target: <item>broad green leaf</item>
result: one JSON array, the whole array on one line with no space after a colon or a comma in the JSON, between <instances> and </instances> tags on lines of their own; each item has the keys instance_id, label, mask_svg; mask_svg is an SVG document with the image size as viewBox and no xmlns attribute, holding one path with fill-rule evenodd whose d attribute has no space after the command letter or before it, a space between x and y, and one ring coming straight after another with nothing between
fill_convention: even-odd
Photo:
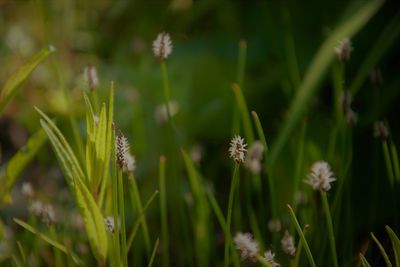
<instances>
[{"instance_id":1,"label":"broad green leaf","mask_svg":"<svg viewBox=\"0 0 400 267\"><path fill-rule=\"evenodd\" d=\"M317 91L320 82L324 76L334 57L334 47L342 40L346 37L351 37L361 29L382 5L383 1L379 0L372 0L363 6L359 11L355 13L347 20L336 28L321 46L311 63L306 73L298 91L290 107L289 115L280 132L275 143L272 148L268 161L268 166L273 166L276 160L291 134L300 120L304 115L308 109L310 101Z\"/></svg>"},{"instance_id":2,"label":"broad green leaf","mask_svg":"<svg viewBox=\"0 0 400 267\"><path fill-rule=\"evenodd\" d=\"M39 149L43 146L47 138L45 132L41 129L30 138L25 146L20 149L2 169L0 172L0 185L1 183L0 192L0 204L3 204L11 200L10 193L17 179L21 173L32 160L37 153Z\"/></svg>"},{"instance_id":3,"label":"broad green leaf","mask_svg":"<svg viewBox=\"0 0 400 267\"><path fill-rule=\"evenodd\" d=\"M81 265L81 261L74 253L70 251L62 244L48 236L42 233L38 230L37 229L21 220L14 218L14 222L16 222L16 223L30 232L34 234L49 244L62 252L71 257L76 264Z\"/></svg>"},{"instance_id":4,"label":"broad green leaf","mask_svg":"<svg viewBox=\"0 0 400 267\"><path fill-rule=\"evenodd\" d=\"M388 234L391 240L395 258L396 266L400 266L400 241L399 239L393 230L387 225L385 227Z\"/></svg>"},{"instance_id":5,"label":"broad green leaf","mask_svg":"<svg viewBox=\"0 0 400 267\"><path fill-rule=\"evenodd\" d=\"M42 112L38 110L42 117L41 124L48 136L65 175L68 183L75 196L77 204L80 208L85 225L85 228L94 254L102 260L106 260L107 250L107 237L102 214L89 190L84 183L84 178L83 173L75 156L67 141L65 139L62 134L52 121Z\"/></svg>"},{"instance_id":6,"label":"broad green leaf","mask_svg":"<svg viewBox=\"0 0 400 267\"><path fill-rule=\"evenodd\" d=\"M96 135L95 139L96 155L95 168L94 173L95 177L93 177L93 186L97 189L103 175L103 168L105 160L106 142L107 122L106 111L106 107L104 103L103 104L100 112L99 121L97 127Z\"/></svg>"},{"instance_id":7,"label":"broad green leaf","mask_svg":"<svg viewBox=\"0 0 400 267\"><path fill-rule=\"evenodd\" d=\"M55 51L54 46L50 46L44 49L43 49L36 54L24 65L19 68L7 81L2 90L0 94L0 115L2 114L5 108L18 91L18 90L24 82L36 67L48 57L51 53Z\"/></svg>"},{"instance_id":8,"label":"broad green leaf","mask_svg":"<svg viewBox=\"0 0 400 267\"><path fill-rule=\"evenodd\" d=\"M371 231L371 236L374 242L375 242L379 249L385 261L387 267L392 267L392 265L386 252L382 245L372 232Z\"/></svg>"}]
</instances>

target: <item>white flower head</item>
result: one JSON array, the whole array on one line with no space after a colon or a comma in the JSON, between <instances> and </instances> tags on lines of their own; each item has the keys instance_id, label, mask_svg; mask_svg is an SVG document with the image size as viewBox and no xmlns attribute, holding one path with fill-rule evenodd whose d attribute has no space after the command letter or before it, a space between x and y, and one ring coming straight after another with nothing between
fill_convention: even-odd
<instances>
[{"instance_id":1,"label":"white flower head","mask_svg":"<svg viewBox=\"0 0 400 267\"><path fill-rule=\"evenodd\" d=\"M261 142L257 139L251 146L246 156L245 163L244 163L246 168L249 169L252 174L255 175L259 174L262 168L262 164L261 162L263 157L264 147Z\"/></svg>"},{"instance_id":2,"label":"white flower head","mask_svg":"<svg viewBox=\"0 0 400 267\"><path fill-rule=\"evenodd\" d=\"M255 241L250 233L242 233L240 232L235 235L233 242L234 241L235 246L241 253L241 259L244 260L248 258L252 260L252 261L256 261L258 256L259 256L259 245L257 241Z\"/></svg>"},{"instance_id":3,"label":"white flower head","mask_svg":"<svg viewBox=\"0 0 400 267\"><path fill-rule=\"evenodd\" d=\"M34 193L34 191L31 183L27 182L24 182L22 185L21 191L23 195L30 198L33 197Z\"/></svg>"},{"instance_id":4,"label":"white flower head","mask_svg":"<svg viewBox=\"0 0 400 267\"><path fill-rule=\"evenodd\" d=\"M351 127L356 125L358 121L358 114L354 111L352 110L354 109L349 108L345 113L346 121L349 126L351 126Z\"/></svg>"},{"instance_id":5,"label":"white flower head","mask_svg":"<svg viewBox=\"0 0 400 267\"><path fill-rule=\"evenodd\" d=\"M314 163L311 167L311 169L307 179L304 181L308 184L315 190L325 191L329 191L331 187L330 183L336 180L333 175L334 175L329 164L327 162L323 161L319 161Z\"/></svg>"},{"instance_id":6,"label":"white flower head","mask_svg":"<svg viewBox=\"0 0 400 267\"><path fill-rule=\"evenodd\" d=\"M56 214L53 206L49 204L48 204L44 206L41 214L41 218L42 222L48 225L54 224L56 221Z\"/></svg>"},{"instance_id":7,"label":"white flower head","mask_svg":"<svg viewBox=\"0 0 400 267\"><path fill-rule=\"evenodd\" d=\"M173 48L171 39L169 34L165 32L162 32L157 35L157 37L153 42L153 47L152 45L153 52L155 57L161 60L164 60L168 58L168 57L172 52Z\"/></svg>"},{"instance_id":8,"label":"white flower head","mask_svg":"<svg viewBox=\"0 0 400 267\"><path fill-rule=\"evenodd\" d=\"M289 234L288 230L286 230L282 239L281 240L281 246L283 251L287 254L292 257L295 257L296 251L295 243L294 238L293 236Z\"/></svg>"},{"instance_id":9,"label":"white flower head","mask_svg":"<svg viewBox=\"0 0 400 267\"><path fill-rule=\"evenodd\" d=\"M33 201L29 207L29 211L34 215L36 216L40 216L42 213L44 206L44 204L40 201L36 200L34 201Z\"/></svg>"},{"instance_id":10,"label":"white flower head","mask_svg":"<svg viewBox=\"0 0 400 267\"><path fill-rule=\"evenodd\" d=\"M244 162L245 158L245 154L247 151L246 147L247 145L242 137L238 136L236 136L231 140L229 149L230 157L233 159L239 164Z\"/></svg>"},{"instance_id":11,"label":"white flower head","mask_svg":"<svg viewBox=\"0 0 400 267\"><path fill-rule=\"evenodd\" d=\"M104 218L104 222L106 229L109 233L114 233L115 226L114 221L114 217L112 216L106 216L108 217Z\"/></svg>"},{"instance_id":12,"label":"white flower head","mask_svg":"<svg viewBox=\"0 0 400 267\"><path fill-rule=\"evenodd\" d=\"M99 85L99 81L96 68L92 65L89 65L85 67L84 72L84 80L90 90L95 90Z\"/></svg>"},{"instance_id":13,"label":"white flower head","mask_svg":"<svg viewBox=\"0 0 400 267\"><path fill-rule=\"evenodd\" d=\"M264 255L265 260L273 267L277 267L281 266L280 264L275 261L275 253L271 253L273 252L270 250L269 250L265 252Z\"/></svg>"},{"instance_id":14,"label":"white flower head","mask_svg":"<svg viewBox=\"0 0 400 267\"><path fill-rule=\"evenodd\" d=\"M126 172L134 172L136 168L136 162L135 158L132 154L128 153L127 152L126 159L126 163L123 167L123 171Z\"/></svg>"},{"instance_id":15,"label":"white flower head","mask_svg":"<svg viewBox=\"0 0 400 267\"><path fill-rule=\"evenodd\" d=\"M180 108L178 103L176 101L172 100L168 102L168 108L167 110L167 105L166 104L158 105L155 110L154 112L154 116L157 122L161 125L165 124L168 120L168 109L169 109L170 115L172 117L173 117L178 113Z\"/></svg>"},{"instance_id":16,"label":"white flower head","mask_svg":"<svg viewBox=\"0 0 400 267\"><path fill-rule=\"evenodd\" d=\"M339 43L334 49L334 50L339 61L344 62L348 61L350 57L350 55L353 49L352 44L350 39L346 37L341 41Z\"/></svg>"},{"instance_id":17,"label":"white flower head","mask_svg":"<svg viewBox=\"0 0 400 267\"><path fill-rule=\"evenodd\" d=\"M116 159L119 166L122 170L126 166L128 162L129 148L129 144L127 138L120 132L117 136L115 141Z\"/></svg>"},{"instance_id":18,"label":"white flower head","mask_svg":"<svg viewBox=\"0 0 400 267\"><path fill-rule=\"evenodd\" d=\"M389 136L389 131L384 122L382 121L375 121L373 127L373 133L374 137L379 138L383 140L386 140Z\"/></svg>"}]
</instances>

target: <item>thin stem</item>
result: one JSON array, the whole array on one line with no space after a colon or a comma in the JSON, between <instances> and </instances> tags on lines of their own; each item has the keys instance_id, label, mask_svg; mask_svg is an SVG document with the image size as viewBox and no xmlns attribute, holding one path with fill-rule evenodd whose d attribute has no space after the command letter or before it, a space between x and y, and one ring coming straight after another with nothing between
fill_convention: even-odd
<instances>
[{"instance_id":1,"label":"thin stem","mask_svg":"<svg viewBox=\"0 0 400 267\"><path fill-rule=\"evenodd\" d=\"M334 262L334 266L337 267L339 266L338 263L337 255L336 250L335 240L333 228L332 220L328 202L327 196L326 192L322 191L321 192L322 199L324 211L326 215L327 218L326 218L328 230L332 256Z\"/></svg>"},{"instance_id":2,"label":"thin stem","mask_svg":"<svg viewBox=\"0 0 400 267\"><path fill-rule=\"evenodd\" d=\"M383 141L382 142L382 147L384 155L385 163L386 163L386 167L390 183L392 187L394 183L394 176L393 167L391 162L389 150L387 141L385 140Z\"/></svg>"},{"instance_id":3,"label":"thin stem","mask_svg":"<svg viewBox=\"0 0 400 267\"><path fill-rule=\"evenodd\" d=\"M230 231L231 229L231 225L233 206L234 196L235 190L239 181L239 172L238 174L239 168L239 164L235 163L235 165L232 179L231 184L228 205L226 224L225 239L225 247L224 266L227 267L229 266L229 249L231 242L231 235Z\"/></svg>"},{"instance_id":4,"label":"thin stem","mask_svg":"<svg viewBox=\"0 0 400 267\"><path fill-rule=\"evenodd\" d=\"M151 255L150 262L149 260L148 267L152 267L155 257L159 244L159 238L157 238L157 239L154 246L153 251Z\"/></svg>"},{"instance_id":5,"label":"thin stem","mask_svg":"<svg viewBox=\"0 0 400 267\"><path fill-rule=\"evenodd\" d=\"M140 195L137 184L136 179L133 173L131 172L130 171L128 180L130 180L132 192L131 190L131 195L133 199L132 204L136 207L138 214L142 214L143 212L143 207ZM145 214L142 215L144 216L141 216L140 220L142 227L145 245L148 256L150 256L150 241L148 228Z\"/></svg>"},{"instance_id":6,"label":"thin stem","mask_svg":"<svg viewBox=\"0 0 400 267\"><path fill-rule=\"evenodd\" d=\"M316 267L316 265L312 254L306 239L297 219L295 214L291 206L289 204L287 205L292 222L294 225L300 237L300 239L303 245L310 263L311 267Z\"/></svg>"},{"instance_id":7,"label":"thin stem","mask_svg":"<svg viewBox=\"0 0 400 267\"><path fill-rule=\"evenodd\" d=\"M258 256L257 259L258 262L262 264L262 266L271 267L273 266L263 257L262 256Z\"/></svg>"},{"instance_id":8,"label":"thin stem","mask_svg":"<svg viewBox=\"0 0 400 267\"><path fill-rule=\"evenodd\" d=\"M165 178L165 162L166 160L164 156L161 156L160 159L159 181L160 193L160 207L161 227L161 231L162 241L161 239L162 247L162 266L167 267L169 266L169 250L168 245L169 241L168 232L167 209L166 187Z\"/></svg>"},{"instance_id":9,"label":"thin stem","mask_svg":"<svg viewBox=\"0 0 400 267\"><path fill-rule=\"evenodd\" d=\"M303 243L299 241L298 246L296 250L296 254L294 260L292 262L291 266L298 267L299 265L300 258L302 251L303 247ZM308 228L308 227L307 223L303 228L303 234L305 234Z\"/></svg>"},{"instance_id":10,"label":"thin stem","mask_svg":"<svg viewBox=\"0 0 400 267\"><path fill-rule=\"evenodd\" d=\"M164 99L166 107L168 120L170 122L172 115L171 117L170 105L169 107L170 95L169 85L167 67L165 61L161 61L160 64L161 73L162 77L163 87Z\"/></svg>"},{"instance_id":11,"label":"thin stem","mask_svg":"<svg viewBox=\"0 0 400 267\"><path fill-rule=\"evenodd\" d=\"M118 221L119 220L118 215L118 189L117 170L115 154L115 146L112 146L112 158L113 174L111 178L112 190L112 205L114 221L114 229L115 229L113 234L114 236L113 240L114 242L114 248L115 248L114 252L115 266L119 266L121 265L120 252L120 245L119 230L120 232ZM112 134L112 143L114 143L115 137L115 132L113 129Z\"/></svg>"},{"instance_id":12,"label":"thin stem","mask_svg":"<svg viewBox=\"0 0 400 267\"><path fill-rule=\"evenodd\" d=\"M122 170L118 168L118 189L119 207L119 211L121 222L121 239L122 247L121 251L123 259L123 265L124 267L128 267L127 255L126 236L125 216L124 201L123 181L123 177ZM114 223L118 225L118 221Z\"/></svg>"},{"instance_id":13,"label":"thin stem","mask_svg":"<svg viewBox=\"0 0 400 267\"><path fill-rule=\"evenodd\" d=\"M382 245L372 232L370 233L373 240L375 242L379 249L383 257L387 267L392 267L392 265L386 252Z\"/></svg>"}]
</instances>

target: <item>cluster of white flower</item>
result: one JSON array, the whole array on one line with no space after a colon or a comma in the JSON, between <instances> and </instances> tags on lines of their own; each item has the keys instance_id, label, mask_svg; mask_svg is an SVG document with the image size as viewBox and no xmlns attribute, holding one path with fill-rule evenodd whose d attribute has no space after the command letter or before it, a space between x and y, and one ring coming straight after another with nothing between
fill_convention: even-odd
<instances>
[{"instance_id":1,"label":"cluster of white flower","mask_svg":"<svg viewBox=\"0 0 400 267\"><path fill-rule=\"evenodd\" d=\"M90 90L95 90L99 85L99 81L96 68L92 65L89 65L84 68L84 75L83 75L85 83Z\"/></svg>"},{"instance_id":2,"label":"cluster of white flower","mask_svg":"<svg viewBox=\"0 0 400 267\"><path fill-rule=\"evenodd\" d=\"M154 56L160 60L164 60L168 58L168 56L172 53L173 45L172 47L172 42L169 34L165 32L161 32L153 42L153 50Z\"/></svg>"},{"instance_id":3,"label":"cluster of white flower","mask_svg":"<svg viewBox=\"0 0 400 267\"><path fill-rule=\"evenodd\" d=\"M333 175L333 173L330 166L327 162L323 161L319 161L314 163L311 167L310 173L305 181L308 184L315 190L325 191L329 191L331 187L330 183L336 180Z\"/></svg>"},{"instance_id":4,"label":"cluster of white flower","mask_svg":"<svg viewBox=\"0 0 400 267\"><path fill-rule=\"evenodd\" d=\"M351 41L349 38L344 38L343 40L339 42L339 43L334 49L334 50L339 61L343 62L347 62L350 58L350 55L353 49Z\"/></svg>"},{"instance_id":5,"label":"cluster of white flower","mask_svg":"<svg viewBox=\"0 0 400 267\"><path fill-rule=\"evenodd\" d=\"M109 233L114 233L115 226L114 221L114 220L113 216L106 216L108 217L104 218L104 222L106 229Z\"/></svg>"},{"instance_id":6,"label":"cluster of white flower","mask_svg":"<svg viewBox=\"0 0 400 267\"><path fill-rule=\"evenodd\" d=\"M265 252L264 255L265 260L273 267L277 267L281 266L280 264L275 261L275 253L274 253L270 250L269 250Z\"/></svg>"},{"instance_id":7,"label":"cluster of white flower","mask_svg":"<svg viewBox=\"0 0 400 267\"><path fill-rule=\"evenodd\" d=\"M42 220L42 222L48 225L50 225L56 222L56 216L55 211L52 205L48 204L44 204L40 201L36 201L38 200L32 202L29 208L29 211L34 215L38 217Z\"/></svg>"},{"instance_id":8,"label":"cluster of white flower","mask_svg":"<svg viewBox=\"0 0 400 267\"><path fill-rule=\"evenodd\" d=\"M288 230L286 230L284 234L284 236L281 241L282 250L290 256L294 258L296 254L296 250L294 238L293 236L289 234Z\"/></svg>"},{"instance_id":9,"label":"cluster of white flower","mask_svg":"<svg viewBox=\"0 0 400 267\"><path fill-rule=\"evenodd\" d=\"M236 136L231 140L229 149L230 157L233 159L239 164L244 162L245 158L245 154L247 151L246 146L248 145L244 142L244 138L243 138L239 136Z\"/></svg>"},{"instance_id":10,"label":"cluster of white flower","mask_svg":"<svg viewBox=\"0 0 400 267\"><path fill-rule=\"evenodd\" d=\"M373 127L373 133L374 137L379 138L382 140L386 140L389 136L389 131L384 122L385 121L375 121Z\"/></svg>"},{"instance_id":11,"label":"cluster of white flower","mask_svg":"<svg viewBox=\"0 0 400 267\"><path fill-rule=\"evenodd\" d=\"M261 142L257 139L251 146L248 151L244 164L246 168L250 170L251 173L255 175L259 174L262 168L262 164L261 162L263 157L264 147Z\"/></svg>"},{"instance_id":12,"label":"cluster of white flower","mask_svg":"<svg viewBox=\"0 0 400 267\"><path fill-rule=\"evenodd\" d=\"M120 132L116 138L115 143L116 155L116 159L119 166L124 172L132 172L135 170L136 166L136 162L134 156L130 154L129 149L129 144L127 138Z\"/></svg>"}]
</instances>

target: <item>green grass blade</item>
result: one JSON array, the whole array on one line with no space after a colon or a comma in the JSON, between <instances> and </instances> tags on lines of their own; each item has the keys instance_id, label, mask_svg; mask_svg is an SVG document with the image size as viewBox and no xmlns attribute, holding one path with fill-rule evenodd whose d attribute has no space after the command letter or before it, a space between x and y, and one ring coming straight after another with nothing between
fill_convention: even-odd
<instances>
[{"instance_id":1,"label":"green grass blade","mask_svg":"<svg viewBox=\"0 0 400 267\"><path fill-rule=\"evenodd\" d=\"M242 91L238 84L233 83L235 84L232 85L232 89L234 93L236 101L237 104L242 118L245 136L246 139L249 144L252 144L254 140L254 135L251 123L250 114Z\"/></svg>"},{"instance_id":2,"label":"green grass blade","mask_svg":"<svg viewBox=\"0 0 400 267\"><path fill-rule=\"evenodd\" d=\"M360 253L359 255L361 263L362 266L365 267L371 267L367 260L366 259L363 254Z\"/></svg>"},{"instance_id":3,"label":"green grass blade","mask_svg":"<svg viewBox=\"0 0 400 267\"><path fill-rule=\"evenodd\" d=\"M160 201L160 214L161 220L162 252L162 267L169 267L169 243L168 228L167 207L166 184L166 168L165 163L166 159L165 156L160 157L159 175L159 179Z\"/></svg>"},{"instance_id":4,"label":"green grass blade","mask_svg":"<svg viewBox=\"0 0 400 267\"><path fill-rule=\"evenodd\" d=\"M159 191L155 191L146 203L143 208L143 210L141 214L140 213L133 227L130 235L129 236L127 243L127 250L129 253L130 247L131 249L132 244L140 225L142 217L144 216L145 212L150 205L158 194L159 194Z\"/></svg>"},{"instance_id":5,"label":"green grass blade","mask_svg":"<svg viewBox=\"0 0 400 267\"><path fill-rule=\"evenodd\" d=\"M55 51L54 46L49 46L43 49L36 54L24 65L19 68L7 81L2 90L0 94L0 115L2 114L5 108L14 96L17 94L18 90L24 82L38 65L44 61L49 55Z\"/></svg>"},{"instance_id":6,"label":"green grass blade","mask_svg":"<svg viewBox=\"0 0 400 267\"><path fill-rule=\"evenodd\" d=\"M306 239L303 232L301 228L294 212L291 206L289 204L287 205L292 222L294 225L300 237L300 239L306 252L308 258L311 266L314 267L316 267L316 265L312 254Z\"/></svg>"},{"instance_id":7,"label":"green grass blade","mask_svg":"<svg viewBox=\"0 0 400 267\"><path fill-rule=\"evenodd\" d=\"M372 232L370 233L373 240L375 242L379 249L385 261L387 267L392 267L392 265L386 252L382 245Z\"/></svg>"},{"instance_id":8,"label":"green grass blade","mask_svg":"<svg viewBox=\"0 0 400 267\"><path fill-rule=\"evenodd\" d=\"M346 37L351 37L361 29L382 5L383 1L379 0L373 0L364 5L359 11L355 13L347 20L335 29L322 45L312 61L306 73L298 91L290 107L289 115L281 130L273 147L272 147L268 162L269 166L273 166L285 144L288 140L300 119L303 117L312 98L317 93L318 85L324 76L330 64L334 57L334 48L340 41Z\"/></svg>"},{"instance_id":9,"label":"green grass blade","mask_svg":"<svg viewBox=\"0 0 400 267\"><path fill-rule=\"evenodd\" d=\"M155 257L159 244L159 239L158 237L155 243L151 257L149 262L148 267L152 267Z\"/></svg>"},{"instance_id":10,"label":"green grass blade","mask_svg":"<svg viewBox=\"0 0 400 267\"><path fill-rule=\"evenodd\" d=\"M393 230L387 225L385 227L388 234L391 240L395 258L396 266L400 266L400 241L399 239Z\"/></svg>"},{"instance_id":11,"label":"green grass blade","mask_svg":"<svg viewBox=\"0 0 400 267\"><path fill-rule=\"evenodd\" d=\"M10 191L11 191L17 179L21 173L32 160L39 150L43 145L47 139L46 133L41 129L40 129L30 138L25 146L20 149L2 169L0 172L0 185L1 183L0 192L0 205L11 201Z\"/></svg>"},{"instance_id":12,"label":"green grass blade","mask_svg":"<svg viewBox=\"0 0 400 267\"><path fill-rule=\"evenodd\" d=\"M399 159L397 149L393 141L391 141L390 144L390 148L392 161L395 178L396 178L397 182L400 182L400 172Z\"/></svg>"},{"instance_id":13,"label":"green grass blade","mask_svg":"<svg viewBox=\"0 0 400 267\"><path fill-rule=\"evenodd\" d=\"M62 244L42 233L38 230L30 225L21 220L14 218L14 222L16 223L25 229L34 234L50 245L71 257L76 264L81 265L81 261L74 253L70 251Z\"/></svg>"},{"instance_id":14,"label":"green grass blade","mask_svg":"<svg viewBox=\"0 0 400 267\"><path fill-rule=\"evenodd\" d=\"M359 65L360 67L355 77L350 86L350 91L355 95L362 86L364 81L368 76L370 72L380 60L384 54L396 40L400 33L400 27L398 26L400 23L400 12L397 12L393 18L383 30L380 36L376 40L375 44L367 54L363 63Z\"/></svg>"}]
</instances>

